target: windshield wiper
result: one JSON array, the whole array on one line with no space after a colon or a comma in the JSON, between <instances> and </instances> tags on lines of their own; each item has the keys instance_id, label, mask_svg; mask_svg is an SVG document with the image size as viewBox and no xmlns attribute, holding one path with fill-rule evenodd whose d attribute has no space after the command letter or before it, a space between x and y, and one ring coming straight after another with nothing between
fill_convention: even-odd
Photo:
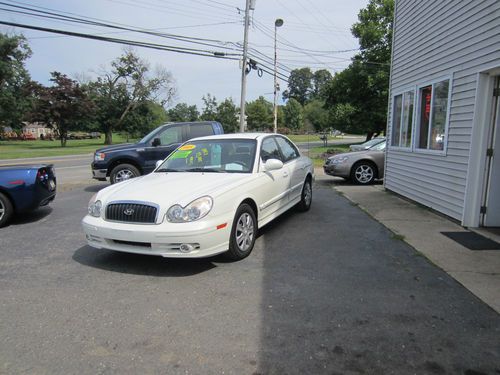
<instances>
[{"instance_id":1,"label":"windshield wiper","mask_svg":"<svg viewBox=\"0 0 500 375\"><path fill-rule=\"evenodd\" d=\"M155 171L156 172L185 172L180 170L170 168L162 168Z\"/></svg>"},{"instance_id":2,"label":"windshield wiper","mask_svg":"<svg viewBox=\"0 0 500 375\"><path fill-rule=\"evenodd\" d=\"M210 168L191 168L184 171L189 172L213 172L217 173L221 172L221 170Z\"/></svg>"}]
</instances>

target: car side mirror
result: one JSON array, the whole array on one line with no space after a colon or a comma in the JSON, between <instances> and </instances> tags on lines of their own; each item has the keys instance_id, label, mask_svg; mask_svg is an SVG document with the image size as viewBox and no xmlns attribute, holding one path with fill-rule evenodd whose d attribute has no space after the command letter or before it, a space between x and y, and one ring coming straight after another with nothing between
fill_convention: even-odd
<instances>
[{"instance_id":1,"label":"car side mirror","mask_svg":"<svg viewBox=\"0 0 500 375\"><path fill-rule=\"evenodd\" d=\"M152 144L153 147L156 147L161 145L161 141L160 138L154 138Z\"/></svg>"},{"instance_id":2,"label":"car side mirror","mask_svg":"<svg viewBox=\"0 0 500 375\"><path fill-rule=\"evenodd\" d=\"M155 168L158 168L163 162L163 160L157 160L155 166Z\"/></svg>"},{"instance_id":3,"label":"car side mirror","mask_svg":"<svg viewBox=\"0 0 500 375\"><path fill-rule=\"evenodd\" d=\"M283 168L283 162L277 159L269 159L265 162L264 166L266 171L278 170L282 168Z\"/></svg>"}]
</instances>

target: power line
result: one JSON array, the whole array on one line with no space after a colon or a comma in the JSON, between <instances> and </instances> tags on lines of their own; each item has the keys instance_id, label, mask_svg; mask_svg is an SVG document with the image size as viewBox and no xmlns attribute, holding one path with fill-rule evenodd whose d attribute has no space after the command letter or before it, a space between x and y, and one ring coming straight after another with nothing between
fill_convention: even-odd
<instances>
[{"instance_id":1,"label":"power line","mask_svg":"<svg viewBox=\"0 0 500 375\"><path fill-rule=\"evenodd\" d=\"M43 18L61 20L95 26L103 27L132 32L139 33L170 39L207 46L239 51L239 49L228 47L221 47L221 44L226 45L230 44L234 45L234 42L229 42L211 39L185 36L181 35L164 33L143 29L139 29L129 26L121 24L114 24L106 23L101 20L95 19L96 21L92 20L92 18L82 18L83 16L76 17L74 16L67 16L61 13L45 11L22 6L8 4L0 1L0 4L6 5L18 9L23 9L23 11L1 8L14 13L27 14Z\"/></svg>"},{"instance_id":2,"label":"power line","mask_svg":"<svg viewBox=\"0 0 500 375\"><path fill-rule=\"evenodd\" d=\"M188 11L182 9L170 8L164 6L156 5L149 5L146 3L138 1L130 2L122 0L106 0L109 2L125 5L130 7L151 10L162 13L171 15L172 13L188 17L200 19L207 19L207 17L216 20L234 21L235 19L225 15L224 14L222 18L220 15L208 15L207 13L203 13Z\"/></svg>"},{"instance_id":3,"label":"power line","mask_svg":"<svg viewBox=\"0 0 500 375\"><path fill-rule=\"evenodd\" d=\"M241 22L220 22L218 23L200 24L169 27L155 29L152 31L157 31L174 29L195 28L200 27L215 26L231 24L238 24ZM68 36L60 35L55 35L57 36L35 37L26 37L29 39L38 39L59 38L63 38ZM112 35L130 33L127 31L118 31L116 32L110 32L95 34L98 35ZM64 24L68 24L70 23L66 23Z\"/></svg>"},{"instance_id":4,"label":"power line","mask_svg":"<svg viewBox=\"0 0 500 375\"><path fill-rule=\"evenodd\" d=\"M239 56L239 54L230 54L218 51L212 51L197 49L149 43L124 39L112 38L89 34L79 33L64 30L48 28L31 25L8 22L0 20L0 24L10 26L22 28L65 35L95 40L141 47L167 51L201 56L232 60L239 60L239 58L228 56L229 55Z\"/></svg>"}]
</instances>

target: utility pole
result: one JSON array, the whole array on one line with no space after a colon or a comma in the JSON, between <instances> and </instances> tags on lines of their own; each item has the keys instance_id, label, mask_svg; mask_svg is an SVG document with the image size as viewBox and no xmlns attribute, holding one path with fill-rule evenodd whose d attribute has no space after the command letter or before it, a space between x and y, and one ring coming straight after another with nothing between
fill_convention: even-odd
<instances>
[{"instance_id":1,"label":"utility pole","mask_svg":"<svg viewBox=\"0 0 500 375\"><path fill-rule=\"evenodd\" d=\"M245 132L245 115L246 93L246 78L247 58L248 40L249 18L249 13L250 9L255 9L255 0L246 0L245 12L244 25L244 33L243 56L242 64L241 81L241 89L240 112L240 132Z\"/></svg>"},{"instance_id":2,"label":"utility pole","mask_svg":"<svg viewBox=\"0 0 500 375\"><path fill-rule=\"evenodd\" d=\"M274 133L277 133L277 98L278 94L277 69L277 28L282 26L283 24L283 20L281 19L276 19L275 21L274 38L274 94L273 117L273 122L274 124L273 129Z\"/></svg>"}]
</instances>

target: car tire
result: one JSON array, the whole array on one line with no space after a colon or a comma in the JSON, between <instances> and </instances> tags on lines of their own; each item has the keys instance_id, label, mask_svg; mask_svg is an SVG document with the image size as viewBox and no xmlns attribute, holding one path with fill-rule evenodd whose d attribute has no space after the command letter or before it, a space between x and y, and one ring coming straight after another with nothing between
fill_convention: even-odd
<instances>
[{"instance_id":1,"label":"car tire","mask_svg":"<svg viewBox=\"0 0 500 375\"><path fill-rule=\"evenodd\" d=\"M5 226L9 221L14 211L13 205L8 197L1 193L0 194L0 228Z\"/></svg>"},{"instance_id":2,"label":"car tire","mask_svg":"<svg viewBox=\"0 0 500 375\"><path fill-rule=\"evenodd\" d=\"M308 177L304 183L301 194L301 199L299 203L297 205L297 209L302 212L305 212L309 210L311 206L312 202L312 186L311 179L309 178Z\"/></svg>"},{"instance_id":3,"label":"car tire","mask_svg":"<svg viewBox=\"0 0 500 375\"><path fill-rule=\"evenodd\" d=\"M110 180L111 184L113 184L137 177L141 175L138 169L134 166L130 164L119 164L113 168L110 174Z\"/></svg>"},{"instance_id":4,"label":"car tire","mask_svg":"<svg viewBox=\"0 0 500 375\"><path fill-rule=\"evenodd\" d=\"M350 176L352 181L357 184L361 185L365 185L372 184L377 176L377 171L376 167L373 163L366 161L362 161L354 164L354 166L352 167Z\"/></svg>"},{"instance_id":5,"label":"car tire","mask_svg":"<svg viewBox=\"0 0 500 375\"><path fill-rule=\"evenodd\" d=\"M245 258L250 254L253 249L257 233L257 226L256 217L254 211L250 205L243 203L238 207L234 218L230 235L229 250L225 253L226 257L232 260L240 260Z\"/></svg>"}]
</instances>

